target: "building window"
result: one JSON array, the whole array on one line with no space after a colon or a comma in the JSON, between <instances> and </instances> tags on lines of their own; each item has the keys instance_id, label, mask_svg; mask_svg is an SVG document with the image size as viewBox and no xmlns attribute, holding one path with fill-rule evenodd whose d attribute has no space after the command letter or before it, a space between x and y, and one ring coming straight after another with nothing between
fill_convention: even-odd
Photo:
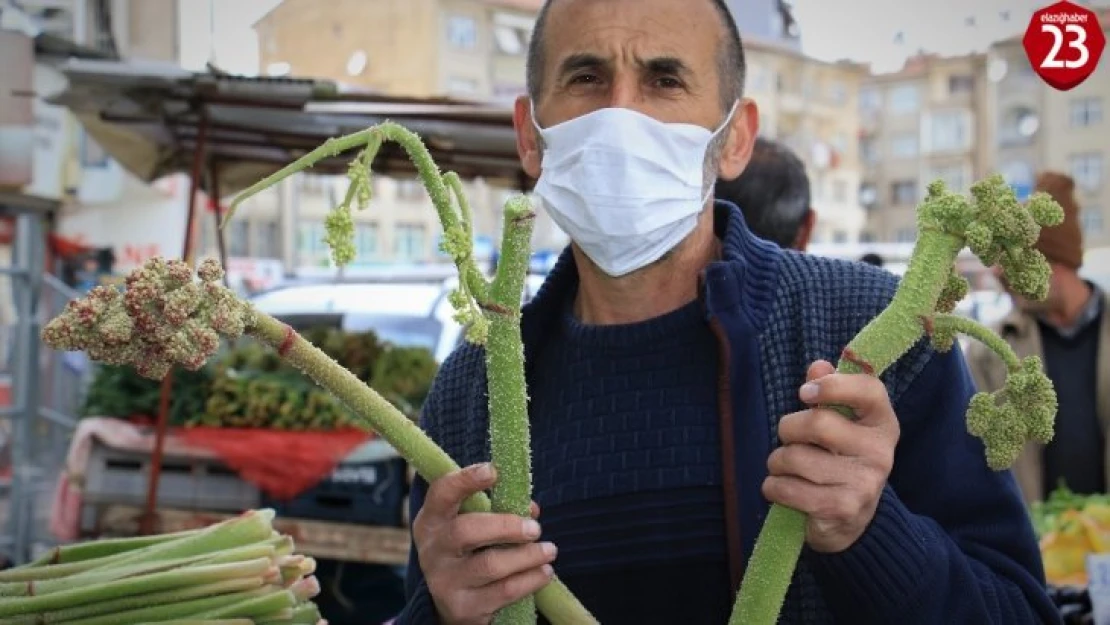
<instances>
[{"instance_id":1,"label":"building window","mask_svg":"<svg viewBox=\"0 0 1110 625\"><path fill-rule=\"evenodd\" d=\"M1071 175L1076 181L1077 186L1088 191L1093 191L1099 189L1102 183L1102 177L1104 165L1103 155L1099 152L1089 152L1087 153L1074 154L1069 157L1069 167Z\"/></svg>"},{"instance_id":2,"label":"building window","mask_svg":"<svg viewBox=\"0 0 1110 625\"><path fill-rule=\"evenodd\" d=\"M378 226L374 223L355 223L355 237L356 255L359 260L370 260L378 258L379 248L378 242L379 238Z\"/></svg>"},{"instance_id":3,"label":"building window","mask_svg":"<svg viewBox=\"0 0 1110 625\"><path fill-rule=\"evenodd\" d=\"M920 91L917 85L909 84L905 85L899 85L890 89L888 93L888 106L892 113L907 113L916 112L920 105Z\"/></svg>"},{"instance_id":4,"label":"building window","mask_svg":"<svg viewBox=\"0 0 1110 625\"><path fill-rule=\"evenodd\" d=\"M1000 168L1000 172L1008 184L1019 186L1032 186L1034 182L1034 170L1033 166L1025 162L1016 160L1012 160L1004 163Z\"/></svg>"},{"instance_id":5,"label":"building window","mask_svg":"<svg viewBox=\"0 0 1110 625\"><path fill-rule=\"evenodd\" d=\"M966 111L943 111L931 115L927 120L929 151L936 152L962 151L970 149L972 142L971 115Z\"/></svg>"},{"instance_id":6,"label":"building window","mask_svg":"<svg viewBox=\"0 0 1110 625\"><path fill-rule=\"evenodd\" d=\"M1003 146L1024 144L1029 142L1039 129L1039 117L1034 110L1024 107L1015 107L1005 112L1000 120L999 137L999 143Z\"/></svg>"},{"instance_id":7,"label":"building window","mask_svg":"<svg viewBox=\"0 0 1110 625\"><path fill-rule=\"evenodd\" d=\"M1104 216L1100 207L1090 207L1081 211L1081 226L1085 235L1097 235L1102 233L1104 228Z\"/></svg>"},{"instance_id":8,"label":"building window","mask_svg":"<svg viewBox=\"0 0 1110 625\"><path fill-rule=\"evenodd\" d=\"M973 92L975 87L975 81L974 76L968 75L951 75L948 80L948 86L950 95L964 94Z\"/></svg>"},{"instance_id":9,"label":"building window","mask_svg":"<svg viewBox=\"0 0 1110 625\"><path fill-rule=\"evenodd\" d=\"M448 18L448 40L454 48L468 50L477 47L477 22L473 17L455 15Z\"/></svg>"},{"instance_id":10,"label":"building window","mask_svg":"<svg viewBox=\"0 0 1110 625\"><path fill-rule=\"evenodd\" d=\"M507 13L496 13L494 17L494 42L498 51L502 54L513 56L518 56L525 53L529 45L531 32L534 26L534 20Z\"/></svg>"},{"instance_id":11,"label":"building window","mask_svg":"<svg viewBox=\"0 0 1110 625\"><path fill-rule=\"evenodd\" d=\"M225 243L226 243L226 250L229 257L244 257L249 256L249 221L244 219L236 221L231 221L228 225Z\"/></svg>"},{"instance_id":12,"label":"building window","mask_svg":"<svg viewBox=\"0 0 1110 625\"><path fill-rule=\"evenodd\" d=\"M969 184L967 170L963 165L946 165L932 168L930 180L939 180L943 181L949 190L959 193L965 193Z\"/></svg>"},{"instance_id":13,"label":"building window","mask_svg":"<svg viewBox=\"0 0 1110 625\"><path fill-rule=\"evenodd\" d=\"M875 111L882 108L882 99L880 91L874 86L862 87L859 93L859 105L861 110L870 111Z\"/></svg>"},{"instance_id":14,"label":"building window","mask_svg":"<svg viewBox=\"0 0 1110 625\"><path fill-rule=\"evenodd\" d=\"M325 242L325 236L326 232L322 221L303 221L297 224L296 241L296 248L298 256L303 260L311 262L316 262L328 256L330 250Z\"/></svg>"},{"instance_id":15,"label":"building window","mask_svg":"<svg viewBox=\"0 0 1110 625\"><path fill-rule=\"evenodd\" d=\"M866 208L873 208L878 199L878 193L874 183L861 183L859 191L859 203Z\"/></svg>"},{"instance_id":16,"label":"building window","mask_svg":"<svg viewBox=\"0 0 1110 625\"><path fill-rule=\"evenodd\" d=\"M911 205L916 203L917 199L917 183L913 180L894 181L891 185L891 193L892 203L896 205Z\"/></svg>"},{"instance_id":17,"label":"building window","mask_svg":"<svg viewBox=\"0 0 1110 625\"><path fill-rule=\"evenodd\" d=\"M891 155L900 158L915 158L918 154L918 139L916 135L912 133L902 133L891 138L890 144Z\"/></svg>"},{"instance_id":18,"label":"building window","mask_svg":"<svg viewBox=\"0 0 1110 625\"><path fill-rule=\"evenodd\" d=\"M394 245L394 253L396 260L405 261L418 261L423 259L425 255L425 229L423 225L415 224L397 224L395 228Z\"/></svg>"},{"instance_id":19,"label":"building window","mask_svg":"<svg viewBox=\"0 0 1110 625\"><path fill-rule=\"evenodd\" d=\"M85 131L81 129L80 134L80 154L81 166L89 168L103 168L109 166L110 158L106 151Z\"/></svg>"},{"instance_id":20,"label":"building window","mask_svg":"<svg viewBox=\"0 0 1110 625\"><path fill-rule=\"evenodd\" d=\"M877 164L880 158L879 142L873 137L865 137L860 140L860 152L861 159L865 164L872 165Z\"/></svg>"},{"instance_id":21,"label":"building window","mask_svg":"<svg viewBox=\"0 0 1110 625\"><path fill-rule=\"evenodd\" d=\"M846 103L848 99L847 89L843 81L837 80L833 80L829 85L829 98L832 103L836 105L842 105Z\"/></svg>"},{"instance_id":22,"label":"building window","mask_svg":"<svg viewBox=\"0 0 1110 625\"><path fill-rule=\"evenodd\" d=\"M839 203L844 203L848 201L848 186L846 181L840 180L834 180L832 184L832 189L833 201Z\"/></svg>"},{"instance_id":23,"label":"building window","mask_svg":"<svg viewBox=\"0 0 1110 625\"><path fill-rule=\"evenodd\" d=\"M912 243L916 241L916 228L912 227L906 227L904 228L899 228L895 234L895 243Z\"/></svg>"},{"instance_id":24,"label":"building window","mask_svg":"<svg viewBox=\"0 0 1110 625\"><path fill-rule=\"evenodd\" d=\"M449 77L447 83L447 90L449 94L468 95L472 95L477 93L479 89L478 81L470 78L453 77Z\"/></svg>"},{"instance_id":25,"label":"building window","mask_svg":"<svg viewBox=\"0 0 1110 625\"><path fill-rule=\"evenodd\" d=\"M1101 123L1103 116L1101 98L1095 97L1085 97L1072 100L1070 104L1070 119L1072 127L1086 127L1096 125Z\"/></svg>"},{"instance_id":26,"label":"building window","mask_svg":"<svg viewBox=\"0 0 1110 625\"><path fill-rule=\"evenodd\" d=\"M425 195L426 191L423 184L420 180L409 178L397 180L397 195L398 199L409 201L416 201L422 199Z\"/></svg>"},{"instance_id":27,"label":"building window","mask_svg":"<svg viewBox=\"0 0 1110 625\"><path fill-rule=\"evenodd\" d=\"M275 220L265 220L256 222L254 246L254 256L261 258L280 258L282 243L279 225Z\"/></svg>"}]
</instances>

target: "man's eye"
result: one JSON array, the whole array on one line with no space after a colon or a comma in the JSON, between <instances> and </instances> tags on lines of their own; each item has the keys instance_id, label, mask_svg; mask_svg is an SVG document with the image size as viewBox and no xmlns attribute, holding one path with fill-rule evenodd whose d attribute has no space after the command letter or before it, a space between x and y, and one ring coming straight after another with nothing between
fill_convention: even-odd
<instances>
[{"instance_id":1,"label":"man's eye","mask_svg":"<svg viewBox=\"0 0 1110 625\"><path fill-rule=\"evenodd\" d=\"M655 83L659 88L669 89L682 88L682 82L673 77L661 77L656 79Z\"/></svg>"},{"instance_id":2,"label":"man's eye","mask_svg":"<svg viewBox=\"0 0 1110 625\"><path fill-rule=\"evenodd\" d=\"M579 74L572 77L569 84L589 84L598 82L598 77L594 74Z\"/></svg>"}]
</instances>

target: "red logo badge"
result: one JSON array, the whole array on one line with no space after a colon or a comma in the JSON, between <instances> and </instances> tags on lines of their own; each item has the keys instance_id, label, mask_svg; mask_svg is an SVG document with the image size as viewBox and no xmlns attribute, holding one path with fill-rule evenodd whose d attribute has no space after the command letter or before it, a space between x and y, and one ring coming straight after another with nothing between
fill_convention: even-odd
<instances>
[{"instance_id":1,"label":"red logo badge","mask_svg":"<svg viewBox=\"0 0 1110 625\"><path fill-rule=\"evenodd\" d=\"M1033 15L1023 38L1023 45L1034 71L1048 84L1058 90L1064 91L1072 89L1084 82L1095 70L1105 47L1106 39L1096 13L1086 7L1065 0L1037 10Z\"/></svg>"}]
</instances>

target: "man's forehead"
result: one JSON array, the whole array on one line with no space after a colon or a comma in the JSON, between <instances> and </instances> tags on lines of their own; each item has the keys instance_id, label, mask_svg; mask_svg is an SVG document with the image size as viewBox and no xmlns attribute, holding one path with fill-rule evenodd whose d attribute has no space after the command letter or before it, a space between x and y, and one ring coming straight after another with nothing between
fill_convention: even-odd
<instances>
[{"instance_id":1,"label":"man's forehead","mask_svg":"<svg viewBox=\"0 0 1110 625\"><path fill-rule=\"evenodd\" d=\"M707 50L715 51L721 29L720 18L709 0L562 0L551 5L545 34L549 53L560 61L566 56L587 54L614 62L620 56L634 55L637 60L644 61L653 58L677 58L692 63Z\"/></svg>"}]
</instances>

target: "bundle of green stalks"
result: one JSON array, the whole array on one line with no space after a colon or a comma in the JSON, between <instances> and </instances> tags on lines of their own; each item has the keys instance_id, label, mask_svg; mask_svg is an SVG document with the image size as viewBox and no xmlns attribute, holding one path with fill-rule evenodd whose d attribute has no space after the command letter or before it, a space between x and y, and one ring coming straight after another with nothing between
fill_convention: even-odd
<instances>
[{"instance_id":1,"label":"bundle of green stalks","mask_svg":"<svg viewBox=\"0 0 1110 625\"><path fill-rule=\"evenodd\" d=\"M273 528L273 510L256 510L201 529L142 537L96 540L57 547L31 563L0 572L0 625L326 625L312 599L319 593L314 559L294 553L294 541Z\"/></svg>"}]
</instances>

